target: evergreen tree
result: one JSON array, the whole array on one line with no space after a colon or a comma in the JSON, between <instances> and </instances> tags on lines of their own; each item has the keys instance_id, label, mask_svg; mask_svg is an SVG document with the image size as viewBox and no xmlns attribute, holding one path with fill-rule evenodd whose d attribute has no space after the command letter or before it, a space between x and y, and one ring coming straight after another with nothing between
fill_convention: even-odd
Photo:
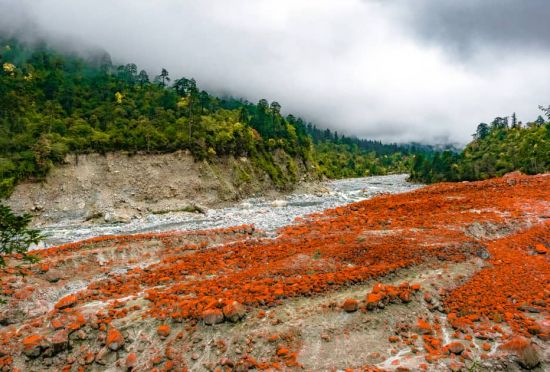
<instances>
[{"instance_id":1,"label":"evergreen tree","mask_svg":"<svg viewBox=\"0 0 550 372\"><path fill-rule=\"evenodd\" d=\"M0 267L5 266L5 257L14 253L22 254L24 259L34 261L36 257L26 254L31 244L38 244L42 237L39 231L27 228L32 218L30 214L18 215L14 214L10 208L4 205L0 204Z\"/></svg>"}]
</instances>

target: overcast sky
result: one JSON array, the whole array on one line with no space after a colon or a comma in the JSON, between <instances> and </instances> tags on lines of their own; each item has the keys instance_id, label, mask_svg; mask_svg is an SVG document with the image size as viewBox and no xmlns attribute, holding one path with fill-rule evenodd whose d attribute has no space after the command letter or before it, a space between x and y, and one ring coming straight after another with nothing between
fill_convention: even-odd
<instances>
[{"instance_id":1,"label":"overcast sky","mask_svg":"<svg viewBox=\"0 0 550 372\"><path fill-rule=\"evenodd\" d=\"M51 40L74 40L79 47L90 45L105 49L117 63L135 62L153 75L165 66L173 77L194 77L202 88L217 94L230 94L256 101L262 97L280 102L285 113L293 113L324 127L359 136L391 142L411 141L434 142L467 142L479 122L516 112L520 121L534 120L539 113L536 106L550 103L550 1L544 0L301 0L255 0L243 1L221 0L0 0L0 31L31 30Z\"/></svg>"}]
</instances>

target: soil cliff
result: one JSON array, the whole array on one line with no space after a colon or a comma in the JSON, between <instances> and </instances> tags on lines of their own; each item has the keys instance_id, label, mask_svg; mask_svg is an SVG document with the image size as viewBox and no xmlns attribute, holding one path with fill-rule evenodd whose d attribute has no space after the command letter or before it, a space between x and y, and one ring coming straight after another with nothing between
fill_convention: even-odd
<instances>
[{"instance_id":1,"label":"soil cliff","mask_svg":"<svg viewBox=\"0 0 550 372\"><path fill-rule=\"evenodd\" d=\"M314 171L302 163L289 161L290 157L282 152L273 157L273 165L279 168L283 181L276 185L266 171L249 158L221 157L213 161L195 161L192 156L184 151L174 153L151 155L139 154L130 156L122 153L75 155L68 156L64 165L55 167L43 182L25 182L17 186L7 202L16 212L31 212L35 215L34 222L38 225L61 221L71 221L126 222L134 217L151 213L164 213L174 211L196 211L204 207L212 207L254 195L274 195L293 188L301 181L312 180ZM289 162L297 166L292 169L287 169Z\"/></svg>"}]
</instances>

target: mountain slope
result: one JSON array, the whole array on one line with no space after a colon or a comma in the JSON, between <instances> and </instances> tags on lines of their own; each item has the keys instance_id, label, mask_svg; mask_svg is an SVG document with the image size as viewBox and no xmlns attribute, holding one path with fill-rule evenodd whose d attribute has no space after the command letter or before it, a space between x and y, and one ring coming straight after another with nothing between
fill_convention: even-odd
<instances>
[{"instance_id":1,"label":"mountain slope","mask_svg":"<svg viewBox=\"0 0 550 372\"><path fill-rule=\"evenodd\" d=\"M283 190L291 188L298 180L297 168L305 168L312 176L321 175L332 177L357 176L402 171L410 159L408 148L339 136L329 130L321 131L301 119L291 115L283 117L280 104L262 99L256 104L236 99L215 97L200 89L194 80L185 78L175 79L164 69L155 77L133 64L114 66L108 55L101 53L85 58L55 51L40 43L32 45L20 43L16 39L0 39L0 197L9 195L17 183L23 180L42 180L52 167L63 162L67 154L102 153L121 151L128 153L163 153L188 150L198 162L227 157L248 157L257 169L267 173L277 189ZM283 151L287 160L282 168L276 159ZM336 172L343 167L350 171ZM389 155L399 153L395 160ZM340 153L346 160L338 159Z\"/></svg>"}]
</instances>

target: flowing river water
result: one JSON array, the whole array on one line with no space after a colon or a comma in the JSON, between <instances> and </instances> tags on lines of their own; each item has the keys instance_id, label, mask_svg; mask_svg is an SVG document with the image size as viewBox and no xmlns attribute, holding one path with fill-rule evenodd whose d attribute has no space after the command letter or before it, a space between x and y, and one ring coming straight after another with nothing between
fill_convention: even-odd
<instances>
[{"instance_id":1,"label":"flowing river water","mask_svg":"<svg viewBox=\"0 0 550 372\"><path fill-rule=\"evenodd\" d=\"M46 238L40 247L56 245L102 235L114 235L175 230L199 230L235 226L245 224L253 224L257 228L265 231L274 233L277 228L293 223L295 218L353 202L364 200L383 193L397 193L410 191L423 185L408 183L406 173L398 175L378 176L330 181L324 183L327 192L314 194L294 193L289 194L278 200L268 200L264 198L250 198L229 207L217 209L210 209L202 213L193 213L177 212L160 215L153 214L121 224L102 224L88 225L60 223L41 228Z\"/></svg>"}]
</instances>

